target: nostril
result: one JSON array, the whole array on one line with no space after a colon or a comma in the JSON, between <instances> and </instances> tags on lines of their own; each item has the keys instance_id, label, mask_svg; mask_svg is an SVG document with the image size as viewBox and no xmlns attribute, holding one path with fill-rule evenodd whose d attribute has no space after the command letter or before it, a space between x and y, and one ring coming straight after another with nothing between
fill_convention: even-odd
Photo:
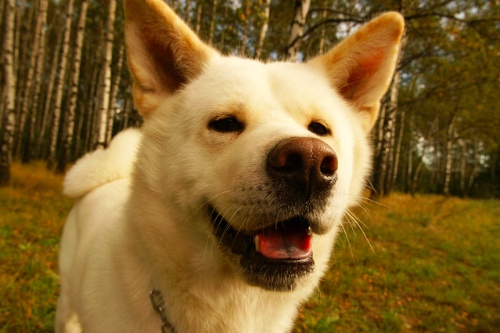
<instances>
[{"instance_id":1,"label":"nostril","mask_svg":"<svg viewBox=\"0 0 500 333\"><path fill-rule=\"evenodd\" d=\"M292 153L286 157L286 163L279 168L284 172L294 172L301 169L303 164L301 155L297 153Z\"/></svg>"},{"instance_id":2,"label":"nostril","mask_svg":"<svg viewBox=\"0 0 500 333\"><path fill-rule=\"evenodd\" d=\"M320 172L325 176L330 176L334 175L337 170L338 166L338 161L335 155L331 155L324 157L324 158L321 163L320 168Z\"/></svg>"}]
</instances>

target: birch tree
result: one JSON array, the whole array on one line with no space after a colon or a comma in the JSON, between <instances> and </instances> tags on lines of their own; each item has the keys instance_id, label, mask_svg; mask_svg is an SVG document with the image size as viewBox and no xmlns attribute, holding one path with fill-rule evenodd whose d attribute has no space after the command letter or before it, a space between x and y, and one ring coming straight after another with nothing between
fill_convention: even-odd
<instances>
[{"instance_id":1,"label":"birch tree","mask_svg":"<svg viewBox=\"0 0 500 333\"><path fill-rule=\"evenodd\" d=\"M109 107L109 116L107 128L106 138L106 142L110 142L112 138L114 119L116 111L116 103L117 95L119 88L122 76L122 68L125 56L124 49L124 45L122 44L119 49L118 56L118 62L116 66L116 74L111 87Z\"/></svg>"},{"instance_id":2,"label":"birch tree","mask_svg":"<svg viewBox=\"0 0 500 333\"><path fill-rule=\"evenodd\" d=\"M209 31L208 42L210 44L212 44L213 40L215 27L217 8L217 0L212 0L212 11L211 15Z\"/></svg>"},{"instance_id":3,"label":"birch tree","mask_svg":"<svg viewBox=\"0 0 500 333\"><path fill-rule=\"evenodd\" d=\"M66 76L68 55L69 51L71 32L71 27L73 10L74 0L68 0L66 10L64 33L61 55L57 71L58 75L55 87L56 91L52 128L51 138L49 146L49 150L47 168L52 170L55 165L56 161L56 152L58 141L58 132L61 116L61 109L64 91L65 91L64 86Z\"/></svg>"},{"instance_id":4,"label":"birch tree","mask_svg":"<svg viewBox=\"0 0 500 333\"><path fill-rule=\"evenodd\" d=\"M4 118L2 124L2 133L0 151L0 187L8 184L10 180L10 164L11 166L15 121L15 116L16 80L14 75L13 60L14 36L15 8L15 0L7 0L4 9L4 26L2 50L3 56L3 82L4 80L3 88Z\"/></svg>"},{"instance_id":5,"label":"birch tree","mask_svg":"<svg viewBox=\"0 0 500 333\"><path fill-rule=\"evenodd\" d=\"M263 3L264 8L263 9L263 22L261 27L259 36L255 52L254 58L255 58L259 59L261 56L266 35L268 29L269 23L270 10L271 0L264 0Z\"/></svg>"},{"instance_id":6,"label":"birch tree","mask_svg":"<svg viewBox=\"0 0 500 333\"><path fill-rule=\"evenodd\" d=\"M311 4L311 0L297 0L296 2L294 18L293 19L290 30L290 34L287 45L286 50L286 55L290 61L297 61L304 30L307 15Z\"/></svg>"},{"instance_id":7,"label":"birch tree","mask_svg":"<svg viewBox=\"0 0 500 333\"><path fill-rule=\"evenodd\" d=\"M444 180L443 189L443 193L446 197L450 195L450 184L452 168L452 148L454 137L454 126L456 119L456 111L451 116L449 120L447 125L446 138L445 161Z\"/></svg>"},{"instance_id":8,"label":"birch tree","mask_svg":"<svg viewBox=\"0 0 500 333\"><path fill-rule=\"evenodd\" d=\"M47 8L47 1L41 0L39 3L38 15L37 16L35 28L33 34L33 45L29 57L29 66L26 77L24 88L25 96L22 100L20 114L18 139L16 155L19 155L23 146L23 140L25 137L29 137L29 133L25 133L25 126L29 115L32 118L36 118L35 115L36 110L30 107L33 100L32 88L34 81L35 71L37 67L37 59L45 51L39 47L44 44L41 39L45 36L41 34L41 30L45 30L45 24ZM28 131L31 129L29 126Z\"/></svg>"},{"instance_id":9,"label":"birch tree","mask_svg":"<svg viewBox=\"0 0 500 333\"><path fill-rule=\"evenodd\" d=\"M35 135L38 116L41 113L39 109L39 102L41 98L42 82L42 78L46 49L45 47L46 43L46 27L48 7L48 0L40 0L39 6L39 14L38 19L40 19L40 29L37 33L36 37L38 40L38 48L36 51L37 55L35 67L34 80L34 91L32 95L33 96L30 107L32 111L28 133L28 147L26 147L22 158L24 163L28 163L31 159L35 152Z\"/></svg>"},{"instance_id":10,"label":"birch tree","mask_svg":"<svg viewBox=\"0 0 500 333\"><path fill-rule=\"evenodd\" d=\"M74 41L73 52L74 52L72 70L70 76L70 92L66 114L67 119L63 134L63 142L62 151L58 159L57 172L62 173L65 171L67 162L68 162L74 135L75 117L79 87L80 68L83 45L88 4L88 0L81 0L76 36Z\"/></svg>"},{"instance_id":11,"label":"birch tree","mask_svg":"<svg viewBox=\"0 0 500 333\"><path fill-rule=\"evenodd\" d=\"M106 140L107 126L108 121L112 121L109 118L109 107L111 84L111 67L113 48L114 25L116 10L116 0L109 0L108 13L106 24L106 34L104 54L104 62L103 67L104 75L102 87L102 97L100 105L100 114L99 129L97 143L97 148L101 149L106 147L108 143Z\"/></svg>"}]
</instances>

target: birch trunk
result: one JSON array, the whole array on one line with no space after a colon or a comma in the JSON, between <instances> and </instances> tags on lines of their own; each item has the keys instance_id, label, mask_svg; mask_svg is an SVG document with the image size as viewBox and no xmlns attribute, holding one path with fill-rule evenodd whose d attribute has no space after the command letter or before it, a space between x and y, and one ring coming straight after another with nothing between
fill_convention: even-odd
<instances>
[{"instance_id":1,"label":"birch trunk","mask_svg":"<svg viewBox=\"0 0 500 333\"><path fill-rule=\"evenodd\" d=\"M373 192L372 196L376 198L381 197L385 195L385 185L388 178L389 164L389 156L391 149L391 145L393 134L395 118L396 118L396 109L391 107L391 103L387 103L383 106L386 115L382 130L382 140L378 158L377 156L374 168Z\"/></svg>"},{"instance_id":2,"label":"birch trunk","mask_svg":"<svg viewBox=\"0 0 500 333\"><path fill-rule=\"evenodd\" d=\"M326 34L326 24L323 24L320 37L319 49L318 54L320 55L324 53L324 49ZM325 21L327 16L327 12L328 0L324 0L323 3L323 8L322 17L323 21Z\"/></svg>"},{"instance_id":3,"label":"birch trunk","mask_svg":"<svg viewBox=\"0 0 500 333\"><path fill-rule=\"evenodd\" d=\"M397 179L399 172L399 166L401 153L401 149L404 131L405 129L405 112L403 109L401 112L400 120L400 124L397 142L396 144L394 156L394 161L392 175L390 182L390 187L389 192L392 192L393 189Z\"/></svg>"},{"instance_id":4,"label":"birch trunk","mask_svg":"<svg viewBox=\"0 0 500 333\"><path fill-rule=\"evenodd\" d=\"M195 32L198 36L200 34L201 26L201 19L203 8L204 0L200 0L202 1L197 1L196 18Z\"/></svg>"},{"instance_id":5,"label":"birch trunk","mask_svg":"<svg viewBox=\"0 0 500 333\"><path fill-rule=\"evenodd\" d=\"M461 148L461 152L460 171L460 190L462 197L466 197L465 180L466 176L467 156L467 143L464 139L460 139L459 138L458 143Z\"/></svg>"},{"instance_id":6,"label":"birch trunk","mask_svg":"<svg viewBox=\"0 0 500 333\"><path fill-rule=\"evenodd\" d=\"M264 20L262 24L260 32L256 50L255 53L254 58L259 59L261 58L264 42L267 32L269 24L270 8L270 6L271 0L265 0L263 1L264 9L263 11L264 15Z\"/></svg>"},{"instance_id":7,"label":"birch trunk","mask_svg":"<svg viewBox=\"0 0 500 333\"><path fill-rule=\"evenodd\" d=\"M290 35L287 46L286 50L286 54L289 60L294 62L298 60L298 54L300 49L300 45L302 40L307 15L311 4L311 0L297 0L296 3L294 19L293 19L290 30Z\"/></svg>"},{"instance_id":8,"label":"birch trunk","mask_svg":"<svg viewBox=\"0 0 500 333\"><path fill-rule=\"evenodd\" d=\"M469 193L472 188L475 178L476 177L479 170L479 166L477 152L477 141L473 146L473 154L472 158L474 162L469 178L467 186L464 193L464 197L467 197Z\"/></svg>"},{"instance_id":9,"label":"birch trunk","mask_svg":"<svg viewBox=\"0 0 500 333\"><path fill-rule=\"evenodd\" d=\"M26 1L22 0L21 3L17 7L15 27L15 41L13 55L13 62L15 70L16 82L16 97L15 101L16 117L16 121L14 133L13 156L16 156L19 150L18 149L22 134L21 123L25 121L25 117L22 113L22 101L29 96L25 89L26 80L28 68L29 51L32 51L28 43L31 36L29 22L31 22L32 14L36 6L26 5Z\"/></svg>"},{"instance_id":10,"label":"birch trunk","mask_svg":"<svg viewBox=\"0 0 500 333\"><path fill-rule=\"evenodd\" d=\"M15 123L15 95L16 79L14 75L13 60L14 36L15 8L15 0L7 0L4 11L5 18L4 24L5 32L3 36L2 54L3 56L3 67L4 73L3 77L4 85L3 87L4 119L2 123L2 134L0 150L0 186L8 185L10 178L10 168L12 157L13 142Z\"/></svg>"},{"instance_id":11,"label":"birch trunk","mask_svg":"<svg viewBox=\"0 0 500 333\"><path fill-rule=\"evenodd\" d=\"M247 43L248 39L248 33L250 29L250 20L248 16L249 16L249 7L250 3L249 0L245 0L247 1L244 1L243 10L243 21L244 27L242 36L241 41L241 45L240 54L241 56L245 56Z\"/></svg>"},{"instance_id":12,"label":"birch trunk","mask_svg":"<svg viewBox=\"0 0 500 333\"><path fill-rule=\"evenodd\" d=\"M21 36L22 35L21 30L23 23L22 17L24 13L26 6L26 0L22 0L18 3L16 9L16 0L14 5L15 17L14 28L14 32L13 59L13 67L14 75L18 78L22 76L22 74L20 71L19 61L22 57ZM19 80L17 78L16 83L16 92L17 90L17 85ZM8 5L6 3L6 8Z\"/></svg>"},{"instance_id":13,"label":"birch trunk","mask_svg":"<svg viewBox=\"0 0 500 333\"><path fill-rule=\"evenodd\" d=\"M52 128L51 138L49 148L47 168L52 169L56 162L56 152L58 137L58 132L61 116L61 109L64 90L64 85L66 76L67 64L71 32L72 17L74 1L72 0L68 0L65 21L65 25L61 56L57 72L58 74L56 88L56 95L53 119L51 128Z\"/></svg>"},{"instance_id":14,"label":"birch trunk","mask_svg":"<svg viewBox=\"0 0 500 333\"><path fill-rule=\"evenodd\" d=\"M391 191L393 157L395 141L396 122L398 103L399 90L401 77L401 71L396 68L389 93L389 100L383 107L384 117L385 117L379 138L381 138L378 154L376 156L374 168L373 190L372 195L374 197L379 197L388 195ZM407 42L406 36L403 36L402 43L398 55L398 63L401 61L403 53L403 49Z\"/></svg>"},{"instance_id":15,"label":"birch trunk","mask_svg":"<svg viewBox=\"0 0 500 333\"><path fill-rule=\"evenodd\" d=\"M44 106L42 110L42 115L40 124L37 132L39 133L38 138L36 145L36 150L34 156L38 158L42 157L44 148L46 144L46 139L47 125L49 121L49 116L53 113L52 102L53 102L54 88L57 76L57 70L59 58L59 50L61 49L62 43L64 36L61 34L59 37L52 56L53 57L51 65L50 70L49 82L46 89L47 93L45 102Z\"/></svg>"},{"instance_id":16,"label":"birch trunk","mask_svg":"<svg viewBox=\"0 0 500 333\"><path fill-rule=\"evenodd\" d=\"M102 89L102 93L103 93L100 106L100 114L99 131L97 143L97 148L100 149L105 148L108 144L106 136L107 126L108 120L112 121L109 117L109 106L111 83L111 67L113 47L114 26L116 7L116 0L109 0L108 15L106 26L105 51L103 69L104 67L104 75Z\"/></svg>"},{"instance_id":17,"label":"birch trunk","mask_svg":"<svg viewBox=\"0 0 500 333\"><path fill-rule=\"evenodd\" d=\"M212 10L210 24L208 40L208 44L212 45L214 34L216 17L217 1L218 0L212 0Z\"/></svg>"},{"instance_id":18,"label":"birch trunk","mask_svg":"<svg viewBox=\"0 0 500 333\"><path fill-rule=\"evenodd\" d=\"M46 29L48 6L48 0L40 0L39 9L39 16L41 28L38 32L37 38L39 42L38 43L37 57L34 76L34 88L33 97L31 105L31 109L33 113L30 120L30 126L28 132L28 139L29 147L26 148L23 157L23 163L28 163L34 155L36 150L35 134L38 117L37 116L41 113L42 115L41 119L43 119L43 113L38 110L41 97L42 79L46 48L45 49L46 41Z\"/></svg>"},{"instance_id":19,"label":"birch trunk","mask_svg":"<svg viewBox=\"0 0 500 333\"><path fill-rule=\"evenodd\" d=\"M398 101L399 91L401 76L401 71L397 71L394 76L393 81L390 92L390 109L395 110L394 119L392 124L391 133L391 141L390 150L388 158L387 175L384 185L384 194L385 196L389 195L392 191L393 185L397 177L397 170L399 162L399 151L396 145L396 127L397 121L396 121L398 105ZM403 132L404 126L404 111L401 114L401 122L400 135L401 137ZM400 147L399 139L398 142Z\"/></svg>"},{"instance_id":20,"label":"birch trunk","mask_svg":"<svg viewBox=\"0 0 500 333\"><path fill-rule=\"evenodd\" d=\"M116 74L112 86L110 96L109 111L109 116L107 128L106 141L108 143L111 141L113 130L114 119L116 111L116 99L122 76L122 71L123 61L125 56L124 51L124 46L122 45L119 50L118 58L118 62L116 68Z\"/></svg>"},{"instance_id":21,"label":"birch trunk","mask_svg":"<svg viewBox=\"0 0 500 333\"><path fill-rule=\"evenodd\" d=\"M456 112L451 117L448 123L447 130L447 136L445 154L445 166L444 175L443 194L448 197L450 193L450 186L452 166L452 154L453 136L454 124L456 117Z\"/></svg>"},{"instance_id":22,"label":"birch trunk","mask_svg":"<svg viewBox=\"0 0 500 333\"><path fill-rule=\"evenodd\" d=\"M25 126L28 115L36 119L35 115L35 111L30 103L34 101L32 92L32 90L37 60L41 52L43 55L43 48L41 51L39 45L41 44L40 37L40 31L45 29L44 24L45 26L44 11L46 14L47 8L46 0L44 7L43 0L41 0L39 4L38 13L35 28L33 35L34 35L33 46L29 58L29 66L24 87L25 96L24 97L21 104L19 127L19 131L16 155L20 154L22 149L26 146L25 150L29 151L29 141L27 145L23 143L23 139L27 139L30 137L29 132L30 128L28 128L28 132L25 134ZM22 155L25 155L24 151Z\"/></svg>"},{"instance_id":23,"label":"birch trunk","mask_svg":"<svg viewBox=\"0 0 500 333\"><path fill-rule=\"evenodd\" d=\"M74 41L74 50L72 70L70 76L70 83L71 87L66 116L67 116L66 127L62 130L64 131L63 138L63 144L62 151L58 160L56 171L59 173L64 173L70 156L71 147L73 142L75 119L75 115L77 102L81 60L83 46L88 4L88 0L82 0L81 3L78 20L76 37Z\"/></svg>"},{"instance_id":24,"label":"birch trunk","mask_svg":"<svg viewBox=\"0 0 500 333\"><path fill-rule=\"evenodd\" d=\"M192 1L190 0L186 0L185 15L184 19L188 26L189 24L190 26L191 16L191 9Z\"/></svg>"},{"instance_id":25,"label":"birch trunk","mask_svg":"<svg viewBox=\"0 0 500 333\"><path fill-rule=\"evenodd\" d=\"M406 173L406 180L405 193L409 193L411 186L411 178L413 170L413 162L414 142L416 146L416 140L413 139L414 129L414 115L411 115L410 118L409 130L410 132L410 141L409 146L410 148L408 154L408 163Z\"/></svg>"}]
</instances>

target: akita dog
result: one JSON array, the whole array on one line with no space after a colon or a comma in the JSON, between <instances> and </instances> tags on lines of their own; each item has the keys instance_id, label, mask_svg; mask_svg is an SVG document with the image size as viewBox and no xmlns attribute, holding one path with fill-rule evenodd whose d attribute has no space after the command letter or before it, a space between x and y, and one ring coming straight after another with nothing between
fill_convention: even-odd
<instances>
[{"instance_id":1,"label":"akita dog","mask_svg":"<svg viewBox=\"0 0 500 333\"><path fill-rule=\"evenodd\" d=\"M359 197L369 171L371 155L368 134L377 117L381 98L388 88L394 71L404 24L399 13L387 13L371 21L330 51L305 63L263 63L256 60L222 55L199 39L162 0L126 0L126 43L129 67L134 79L133 91L135 102L145 121L142 131L128 130L118 135L107 150L100 150L83 157L65 177L64 193L78 199L68 218L62 238L60 259L61 293L57 306L56 331L93 333L158 332L200 333L245 332L288 332L291 328L299 306L316 288L327 267L334 240L346 211Z\"/></svg>"}]
</instances>

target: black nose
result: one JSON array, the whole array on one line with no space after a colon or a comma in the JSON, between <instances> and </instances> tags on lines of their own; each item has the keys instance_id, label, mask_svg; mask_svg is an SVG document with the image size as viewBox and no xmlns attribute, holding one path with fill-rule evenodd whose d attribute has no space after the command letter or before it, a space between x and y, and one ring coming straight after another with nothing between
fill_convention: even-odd
<instances>
[{"instance_id":1,"label":"black nose","mask_svg":"<svg viewBox=\"0 0 500 333\"><path fill-rule=\"evenodd\" d=\"M286 184L302 193L308 199L314 194L318 192L323 192L331 189L336 180L336 174L338 163L336 155L332 148L327 144L321 140L314 138L292 137L279 142L270 152L268 156L267 166L267 170L270 176L275 179Z\"/></svg>"}]
</instances>

